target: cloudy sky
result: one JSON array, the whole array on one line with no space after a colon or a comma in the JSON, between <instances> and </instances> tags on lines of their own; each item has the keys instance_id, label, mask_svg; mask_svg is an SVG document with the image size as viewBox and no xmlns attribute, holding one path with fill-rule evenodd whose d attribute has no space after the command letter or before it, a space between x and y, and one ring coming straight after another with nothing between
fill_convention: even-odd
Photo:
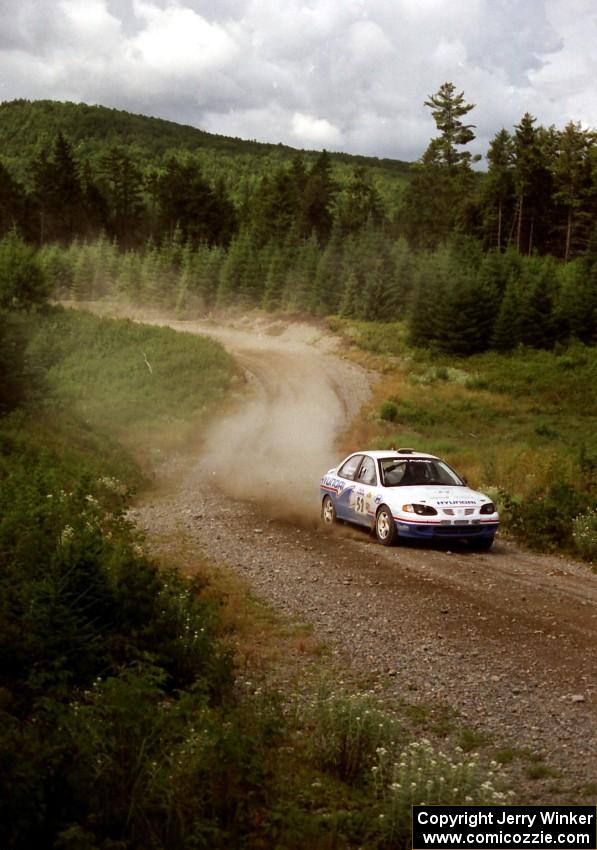
<instances>
[{"instance_id":1,"label":"cloudy sky","mask_svg":"<svg viewBox=\"0 0 597 850\"><path fill-rule=\"evenodd\" d=\"M309 148L336 150L417 160L436 129L423 101L445 81L452 81L476 107L470 117L477 127L476 151L485 152L488 140L503 126L511 128L527 110L544 123L562 127L570 118L597 128L597 0L0 0L0 100L48 98L105 105L179 121L218 133Z\"/></svg>"}]
</instances>

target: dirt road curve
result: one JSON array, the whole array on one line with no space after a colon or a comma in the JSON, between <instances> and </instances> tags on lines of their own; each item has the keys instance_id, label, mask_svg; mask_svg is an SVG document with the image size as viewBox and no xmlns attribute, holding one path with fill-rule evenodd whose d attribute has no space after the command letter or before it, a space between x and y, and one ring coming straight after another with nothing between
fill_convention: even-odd
<instances>
[{"instance_id":1,"label":"dirt road curve","mask_svg":"<svg viewBox=\"0 0 597 850\"><path fill-rule=\"evenodd\" d=\"M328 535L318 526L318 478L338 458L333 441L366 399L371 376L333 354L332 342L309 325L243 330L169 321L173 327L216 335L237 357L247 373L247 392L231 414L211 426L201 458L165 469L171 483L134 512L157 545L168 546L168 540L183 540L230 564L249 579L256 592L281 609L309 620L342 660L372 674L386 693L414 702L440 702L457 710L468 725L491 733L504 744L531 750L558 772L558 776L528 787L528 803L535 798L585 802L582 787L597 778L597 579L587 567L558 558L531 555L499 541L491 553L448 552L403 545L387 551L361 532L342 529Z\"/></svg>"}]
</instances>

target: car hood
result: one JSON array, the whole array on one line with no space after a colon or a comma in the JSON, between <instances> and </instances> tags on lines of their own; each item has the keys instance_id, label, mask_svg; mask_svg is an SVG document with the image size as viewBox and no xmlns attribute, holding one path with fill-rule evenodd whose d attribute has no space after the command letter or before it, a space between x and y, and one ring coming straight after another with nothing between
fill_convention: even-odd
<instances>
[{"instance_id":1,"label":"car hood","mask_svg":"<svg viewBox=\"0 0 597 850\"><path fill-rule=\"evenodd\" d=\"M387 500L397 505L412 503L420 503L442 508L459 507L477 507L491 500L487 496L468 487L456 486L428 485L417 485L413 486L398 486L394 488L386 488Z\"/></svg>"}]
</instances>

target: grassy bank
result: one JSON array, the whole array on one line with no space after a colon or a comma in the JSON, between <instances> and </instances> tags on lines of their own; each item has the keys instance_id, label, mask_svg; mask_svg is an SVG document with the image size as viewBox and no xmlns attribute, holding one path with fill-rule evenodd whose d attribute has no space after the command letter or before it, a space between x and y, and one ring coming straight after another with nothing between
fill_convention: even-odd
<instances>
[{"instance_id":1,"label":"grassy bank","mask_svg":"<svg viewBox=\"0 0 597 850\"><path fill-rule=\"evenodd\" d=\"M492 494L501 506L507 529L535 547L545 549L569 548L589 560L597 558L597 521L595 495L597 460L596 402L592 389L597 383L597 353L595 348L577 344L551 352L522 348L505 355L493 352L460 358L408 347L404 325L398 323L383 325L332 320L332 326L357 348L359 358L379 368L383 374L368 415L361 418L347 437L345 446L366 445L378 448L410 446L442 455L465 475L474 486Z\"/></svg>"},{"instance_id":2,"label":"grassy bank","mask_svg":"<svg viewBox=\"0 0 597 850\"><path fill-rule=\"evenodd\" d=\"M28 354L36 367L46 375L46 403L59 412L68 410L94 432L107 434L137 451L141 448L188 435L189 427L199 427L225 395L234 374L234 362L221 346L208 338L178 333L167 328L158 328L123 320L106 319L68 309L56 309L37 320L29 339Z\"/></svg>"}]
</instances>

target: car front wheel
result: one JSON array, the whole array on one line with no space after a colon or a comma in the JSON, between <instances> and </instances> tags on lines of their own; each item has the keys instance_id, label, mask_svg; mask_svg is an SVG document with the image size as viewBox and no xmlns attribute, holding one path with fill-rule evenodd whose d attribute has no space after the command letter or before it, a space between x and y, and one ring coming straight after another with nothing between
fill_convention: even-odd
<instances>
[{"instance_id":1,"label":"car front wheel","mask_svg":"<svg viewBox=\"0 0 597 850\"><path fill-rule=\"evenodd\" d=\"M376 537L380 544L387 546L391 546L397 537L396 526L391 512L386 505L381 505L377 512L375 525Z\"/></svg>"},{"instance_id":2,"label":"car front wheel","mask_svg":"<svg viewBox=\"0 0 597 850\"><path fill-rule=\"evenodd\" d=\"M332 500L330 496L325 496L322 503L321 518L324 524L332 526L336 520L336 513L334 505Z\"/></svg>"}]
</instances>

